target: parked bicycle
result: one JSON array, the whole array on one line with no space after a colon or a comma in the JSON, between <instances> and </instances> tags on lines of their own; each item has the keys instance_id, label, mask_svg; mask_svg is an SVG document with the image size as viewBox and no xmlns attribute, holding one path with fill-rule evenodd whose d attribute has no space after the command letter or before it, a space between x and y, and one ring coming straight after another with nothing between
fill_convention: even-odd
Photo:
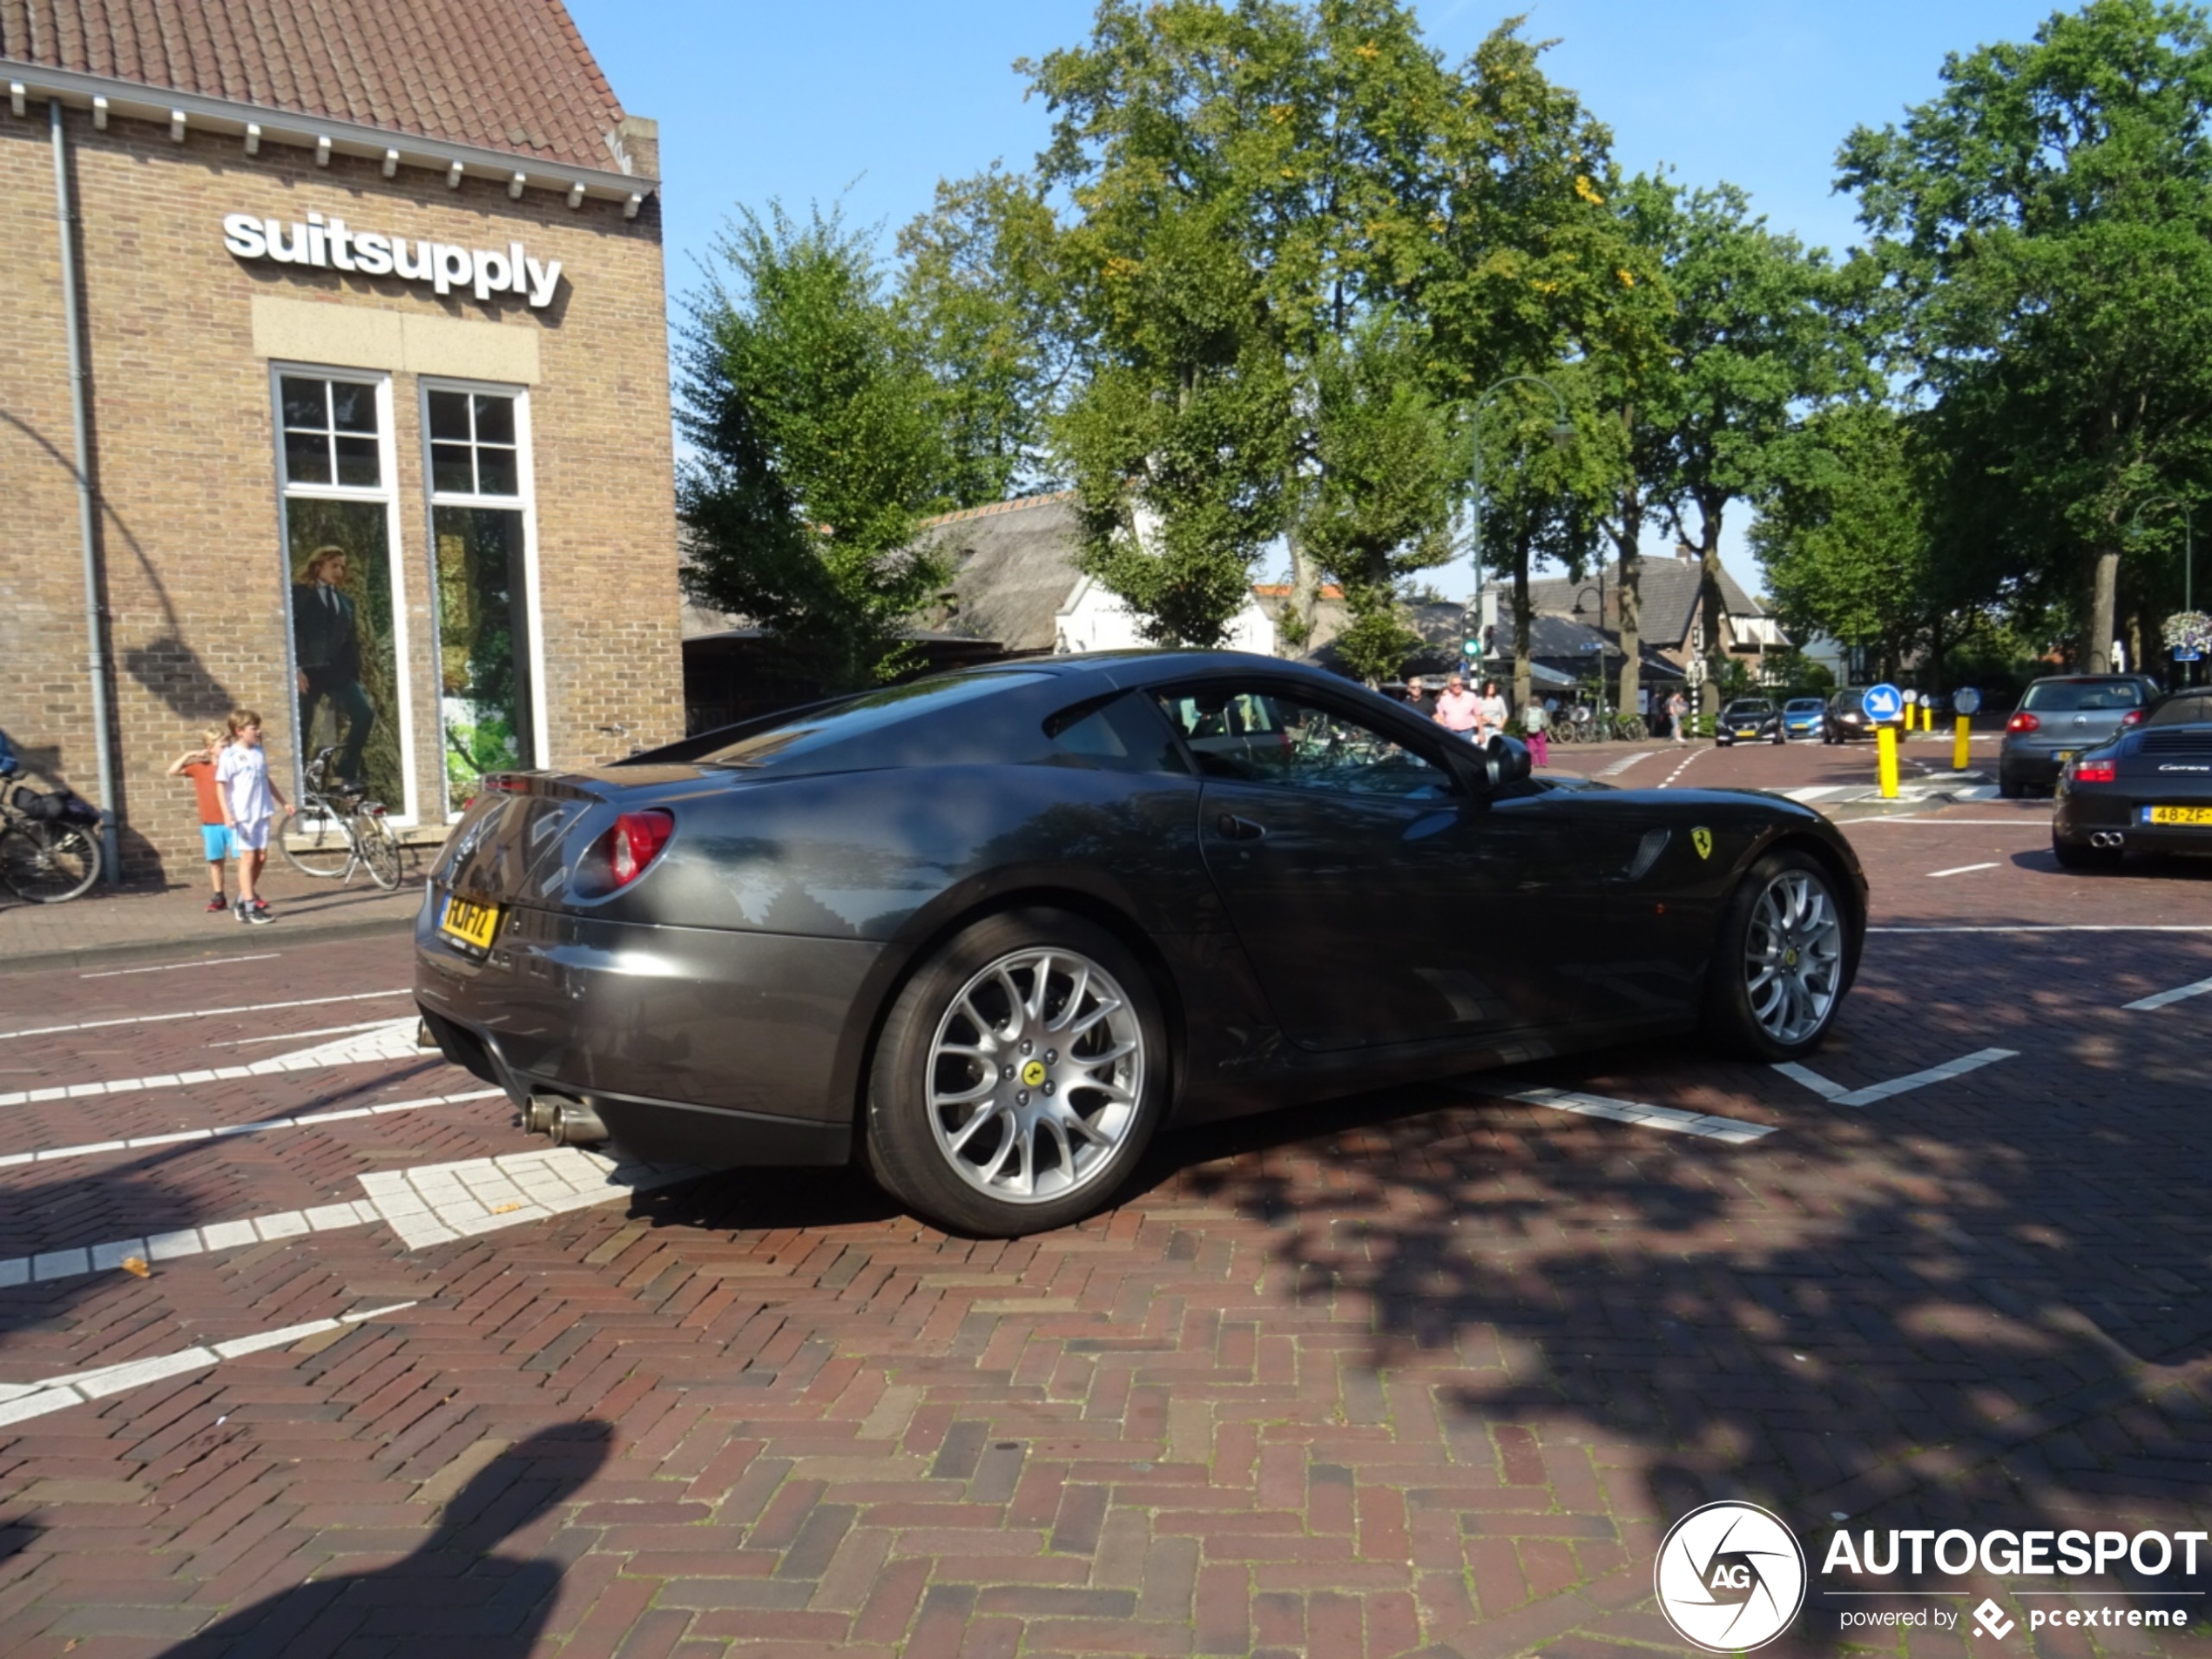
<instances>
[{"instance_id":1,"label":"parked bicycle","mask_svg":"<svg viewBox=\"0 0 2212 1659\"><path fill-rule=\"evenodd\" d=\"M304 771L302 796L293 816L276 839L288 864L305 876L349 881L357 869L364 871L379 888L391 891L401 880L401 857L399 843L386 820L385 806L328 778L331 759L337 752L335 745L321 748Z\"/></svg>"},{"instance_id":2,"label":"parked bicycle","mask_svg":"<svg viewBox=\"0 0 2212 1659\"><path fill-rule=\"evenodd\" d=\"M98 809L64 789L45 795L17 782L23 773L10 765L0 772L0 786L11 786L0 801L0 880L27 902L59 903L80 896L96 883L102 871Z\"/></svg>"}]
</instances>

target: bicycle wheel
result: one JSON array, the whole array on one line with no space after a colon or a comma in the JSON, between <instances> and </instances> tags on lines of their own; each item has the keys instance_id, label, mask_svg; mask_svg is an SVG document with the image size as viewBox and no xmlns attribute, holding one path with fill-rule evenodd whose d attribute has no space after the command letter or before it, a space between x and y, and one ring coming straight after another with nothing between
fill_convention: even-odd
<instances>
[{"instance_id":1,"label":"bicycle wheel","mask_svg":"<svg viewBox=\"0 0 2212 1659\"><path fill-rule=\"evenodd\" d=\"M351 820L361 862L376 887L388 891L395 888L401 880L401 857L399 843L381 816L358 813Z\"/></svg>"},{"instance_id":2,"label":"bicycle wheel","mask_svg":"<svg viewBox=\"0 0 2212 1659\"><path fill-rule=\"evenodd\" d=\"M346 874L355 855L343 821L325 806L311 816L296 816L273 827L273 836L287 861L301 874L320 879L335 879Z\"/></svg>"},{"instance_id":3,"label":"bicycle wheel","mask_svg":"<svg viewBox=\"0 0 2212 1659\"><path fill-rule=\"evenodd\" d=\"M43 824L11 825L0 838L0 878L24 900L37 903L56 903L72 900L91 888L101 873L101 854L98 841L81 828Z\"/></svg>"}]
</instances>

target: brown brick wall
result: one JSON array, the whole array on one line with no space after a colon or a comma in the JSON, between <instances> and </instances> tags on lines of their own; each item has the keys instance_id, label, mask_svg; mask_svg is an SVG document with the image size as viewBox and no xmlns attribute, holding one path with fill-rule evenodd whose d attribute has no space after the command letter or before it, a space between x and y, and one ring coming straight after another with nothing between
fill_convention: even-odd
<instances>
[{"instance_id":1,"label":"brown brick wall","mask_svg":"<svg viewBox=\"0 0 2212 1659\"><path fill-rule=\"evenodd\" d=\"M663 261L654 206L625 221L619 205L531 192L513 201L500 184L406 170L387 181L374 164L269 145L250 158L238 139L199 133L172 144L165 129L115 118L105 133L66 111L78 207L119 799L129 871L187 871L199 857L191 791L160 774L209 716L243 702L269 717L272 757L288 778L294 701L287 684L286 583L267 364L254 354L251 300L258 293L536 330L541 379L529 389L551 765L579 765L616 752L597 725L626 723L633 744L681 735L682 705ZM96 795L83 598L51 165L43 105L20 118L0 112L0 209L13 227L0 339L0 477L10 526L0 556L0 725L38 767ZM236 260L223 248L220 219L232 212L303 221L310 210L342 215L354 226L486 248L523 239L533 257L563 260L564 291L543 311L384 280ZM419 812L428 822L441 811L434 654L417 377L394 372L391 400Z\"/></svg>"}]
</instances>

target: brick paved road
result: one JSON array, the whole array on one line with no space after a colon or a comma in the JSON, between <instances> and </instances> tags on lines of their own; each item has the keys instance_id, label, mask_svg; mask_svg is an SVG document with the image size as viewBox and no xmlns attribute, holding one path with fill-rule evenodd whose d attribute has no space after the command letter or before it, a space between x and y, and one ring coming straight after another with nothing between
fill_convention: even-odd
<instances>
[{"instance_id":1,"label":"brick paved road","mask_svg":"<svg viewBox=\"0 0 2212 1659\"><path fill-rule=\"evenodd\" d=\"M165 971L0 977L0 1099L97 1081L138 1080L128 1091L0 1105L0 1155L58 1154L0 1167L0 1655L959 1653L1586 1654L1682 1649L1650 1599L1653 1552L1671 1520L1710 1496L1763 1501L1820 1549L1831 1527L2212 1530L2202 1073L2212 995L2133 1011L2124 1004L2212 977L2212 884L2200 870L2075 877L2050 864L2043 805L1992 802L1869 817L1850 826L1875 878L1878 927L1861 984L1809 1082L1669 1044L1393 1092L1163 1142L1130 1200L1082 1228L1014 1244L954 1241L901 1217L860 1177L831 1172L720 1175L641 1190L509 1225L487 1161L543 1151L474 1081L403 1049L381 1028L406 1015L404 944L253 942L275 957ZM279 1224L364 1201L362 1177L461 1165L425 1202L495 1231L410 1251L388 1220ZM1743 1146L1514 1101L1540 1087L1723 1116L1774 1131ZM1818 783L1871 757L1818 748L1699 753L1676 783ZM70 1251L190 1230L195 1252L84 1272ZM1832 1098L1991 1049L2013 1055L1862 1107ZM2126 1629L2035 1634L2037 1651L2163 1650ZM1814 1596L1784 1648L1831 1649L1840 1602ZM2024 1649L1969 1631L1906 1638L1914 1651ZM2037 1603L1979 1576L1955 1610L1993 1590L2016 1619ZM2027 925L2206 932L1959 932ZM166 1082L291 1055L293 1069ZM243 1125L221 1136L71 1150Z\"/></svg>"}]
</instances>

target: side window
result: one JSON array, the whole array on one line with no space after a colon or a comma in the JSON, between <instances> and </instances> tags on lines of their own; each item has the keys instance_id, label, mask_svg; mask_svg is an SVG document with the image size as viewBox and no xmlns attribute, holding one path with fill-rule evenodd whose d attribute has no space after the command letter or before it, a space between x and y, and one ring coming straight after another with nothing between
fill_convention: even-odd
<instances>
[{"instance_id":1,"label":"side window","mask_svg":"<svg viewBox=\"0 0 2212 1659\"><path fill-rule=\"evenodd\" d=\"M1084 705L1059 712L1045 721L1045 735L1053 742L1057 759L1106 770L1188 774L1189 767L1158 716L1134 694L1121 694L1103 704Z\"/></svg>"},{"instance_id":2,"label":"side window","mask_svg":"<svg viewBox=\"0 0 2212 1659\"><path fill-rule=\"evenodd\" d=\"M1376 726L1321 705L1266 691L1239 691L1231 686L1207 686L1156 694L1161 709L1185 740L1204 775L1342 793L1432 798L1452 792L1450 774Z\"/></svg>"}]
</instances>

